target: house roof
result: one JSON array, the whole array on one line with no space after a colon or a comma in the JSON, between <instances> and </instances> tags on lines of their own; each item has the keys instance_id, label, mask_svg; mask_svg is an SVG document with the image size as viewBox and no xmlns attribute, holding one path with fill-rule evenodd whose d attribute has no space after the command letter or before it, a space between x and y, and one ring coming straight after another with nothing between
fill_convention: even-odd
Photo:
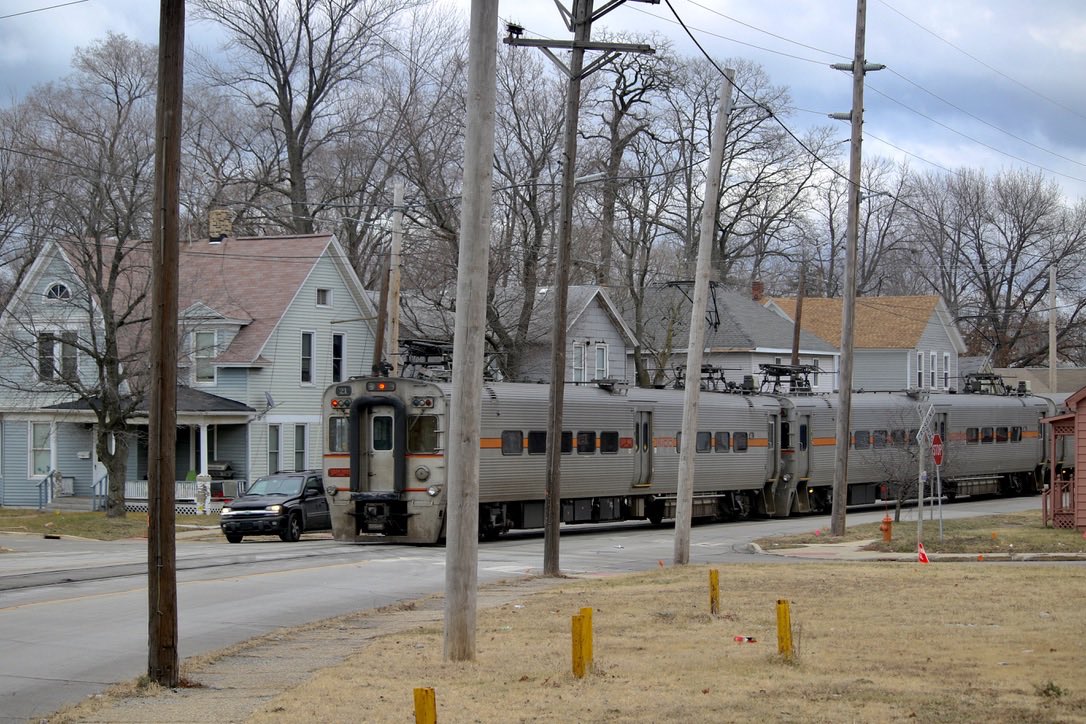
<instances>
[{"instance_id":1,"label":"house roof","mask_svg":"<svg viewBox=\"0 0 1086 724\"><path fill-rule=\"evenodd\" d=\"M176 408L178 412L220 413L254 413L255 409L240 402L182 385L178 385L176 392ZM97 407L96 400L80 399L45 407L44 409L67 410L92 410ZM142 400L137 407L137 411L147 414L146 401Z\"/></svg>"},{"instance_id":2,"label":"house roof","mask_svg":"<svg viewBox=\"0 0 1086 724\"><path fill-rule=\"evenodd\" d=\"M220 364L256 362L270 336L318 261L334 241L330 233L298 236L225 238L221 243L187 243L182 246L179 261L179 309L206 317L209 309L224 320L239 320L243 325L228 347L215 360Z\"/></svg>"},{"instance_id":3,"label":"house roof","mask_svg":"<svg viewBox=\"0 0 1086 724\"><path fill-rule=\"evenodd\" d=\"M941 314L951 337L960 352L965 351L959 335L939 295L922 296L886 296L857 298L854 317L854 347L869 349L911 349L917 346L933 315ZM803 329L811 332L839 347L841 342L842 314L843 299L804 297L801 324ZM775 307L790 320L795 318L796 298L775 297L768 300L768 306Z\"/></svg>"},{"instance_id":4,"label":"house roof","mask_svg":"<svg viewBox=\"0 0 1086 724\"><path fill-rule=\"evenodd\" d=\"M750 299L749 295L726 290L715 285L709 296L707 308L706 348L718 352L768 350L787 350L792 348L794 330L791 321ZM674 349L681 350L687 347L689 335L690 311L692 290L668 286L646 290L644 303L645 335L661 341L670 324ZM800 334L800 348L803 353L836 353L836 348L824 339L805 328Z\"/></svg>"}]
</instances>

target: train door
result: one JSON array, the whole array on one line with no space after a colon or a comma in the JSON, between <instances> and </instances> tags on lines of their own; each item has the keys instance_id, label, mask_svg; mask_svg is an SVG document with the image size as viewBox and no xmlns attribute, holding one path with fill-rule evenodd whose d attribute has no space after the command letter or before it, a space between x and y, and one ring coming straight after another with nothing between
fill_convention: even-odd
<instances>
[{"instance_id":1,"label":"train door","mask_svg":"<svg viewBox=\"0 0 1086 724\"><path fill-rule=\"evenodd\" d=\"M794 474L797 484L809 477L809 447L810 423L810 415L802 414L796 416L794 425L792 445L793 445Z\"/></svg>"},{"instance_id":2,"label":"train door","mask_svg":"<svg viewBox=\"0 0 1086 724\"><path fill-rule=\"evenodd\" d=\"M653 453L654 452L652 414L651 410L637 410L634 415L634 434L633 439L635 460L633 486L642 487L651 485L653 477Z\"/></svg>"},{"instance_id":3,"label":"train door","mask_svg":"<svg viewBox=\"0 0 1086 724\"><path fill-rule=\"evenodd\" d=\"M367 477L364 483L364 489L370 491L395 491L395 479L394 470L396 442L395 437L395 415L392 407L375 406L369 409L368 420L368 455Z\"/></svg>"},{"instance_id":4,"label":"train door","mask_svg":"<svg viewBox=\"0 0 1086 724\"><path fill-rule=\"evenodd\" d=\"M777 413L769 415L767 440L766 469L767 480L776 480L780 475L780 457L779 452L782 448L782 441L780 436L785 433L780 424L780 417Z\"/></svg>"}]
</instances>

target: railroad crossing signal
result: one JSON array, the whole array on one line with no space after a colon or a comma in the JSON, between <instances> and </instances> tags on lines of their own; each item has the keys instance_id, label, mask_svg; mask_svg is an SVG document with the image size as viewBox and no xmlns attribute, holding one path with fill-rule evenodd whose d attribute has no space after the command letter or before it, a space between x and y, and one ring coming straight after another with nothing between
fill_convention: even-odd
<instances>
[{"instance_id":1,"label":"railroad crossing signal","mask_svg":"<svg viewBox=\"0 0 1086 724\"><path fill-rule=\"evenodd\" d=\"M931 447L934 463L937 466L941 466L943 459L943 446L941 436L937 433L933 435Z\"/></svg>"}]
</instances>

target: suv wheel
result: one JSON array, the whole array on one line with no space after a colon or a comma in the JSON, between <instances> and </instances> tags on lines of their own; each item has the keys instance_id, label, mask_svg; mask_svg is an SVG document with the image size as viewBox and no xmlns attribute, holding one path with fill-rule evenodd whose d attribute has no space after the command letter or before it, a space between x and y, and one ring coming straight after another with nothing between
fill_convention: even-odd
<instances>
[{"instance_id":1,"label":"suv wheel","mask_svg":"<svg viewBox=\"0 0 1086 724\"><path fill-rule=\"evenodd\" d=\"M285 528L280 534L280 538L285 542L297 542L301 537L303 530L301 517L299 513L295 512L290 514Z\"/></svg>"},{"instance_id":2,"label":"suv wheel","mask_svg":"<svg viewBox=\"0 0 1086 724\"><path fill-rule=\"evenodd\" d=\"M226 536L227 541L234 544L242 542L243 535L234 533L227 533Z\"/></svg>"}]
</instances>

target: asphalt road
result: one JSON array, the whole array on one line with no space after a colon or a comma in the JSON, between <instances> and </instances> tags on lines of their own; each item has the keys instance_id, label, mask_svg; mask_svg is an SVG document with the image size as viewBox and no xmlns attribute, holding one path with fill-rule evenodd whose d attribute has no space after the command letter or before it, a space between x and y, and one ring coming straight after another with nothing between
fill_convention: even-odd
<instances>
[{"instance_id":1,"label":"asphalt road","mask_svg":"<svg viewBox=\"0 0 1086 724\"><path fill-rule=\"evenodd\" d=\"M15 722L45 715L118 682L133 679L147 670L147 541L98 542L0 534L0 547L14 551L0 555L0 722ZM444 590L445 548L339 544L323 536L288 545L275 539L248 539L236 546L223 541L179 541L177 552L180 657L184 658L214 650L284 627L419 597ZM567 573L603 574L643 570L672 559L674 529L625 524L563 530L560 567ZM750 553L749 541L762 537L828 527L827 516L694 526L691 537L691 563L794 562ZM542 566L543 539L540 534L517 534L479 547L479 583L538 573ZM964 502L943 508L947 518L1038 508L1038 498ZM882 518L881 511L849 512L849 524ZM914 510L906 512L915 527Z\"/></svg>"}]
</instances>

